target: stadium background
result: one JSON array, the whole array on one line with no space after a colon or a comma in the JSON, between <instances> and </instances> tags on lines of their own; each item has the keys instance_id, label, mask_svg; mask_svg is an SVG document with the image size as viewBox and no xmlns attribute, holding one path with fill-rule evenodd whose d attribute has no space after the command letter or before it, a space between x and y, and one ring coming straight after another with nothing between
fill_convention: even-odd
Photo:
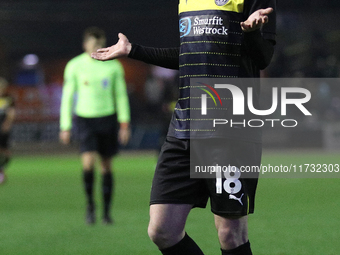
<instances>
[{"instance_id":1,"label":"stadium background","mask_svg":"<svg viewBox=\"0 0 340 255\"><path fill-rule=\"evenodd\" d=\"M164 126L159 117L162 112L154 111L156 105L163 107L158 101L149 103L148 85L161 81L168 86L176 86L175 74L156 69L143 63L126 59L121 60L125 69L131 106L133 138L117 161L117 198L115 205L116 226L111 229L98 226L90 229L83 224L83 199L79 177L79 163L76 145L62 147L58 142L58 119L64 67L69 59L82 52L81 43L83 30L89 26L96 25L105 29L108 36L108 46L116 42L118 32L126 33L130 41L149 46L170 47L178 45L177 1L120 1L0 1L0 75L8 79L10 83L10 90L16 99L17 117L13 130L12 143L14 158L8 170L8 182L0 188L0 254L157 254L157 250L148 239L146 233L149 189L156 158L156 152ZM255 254L298 254L339 254L339 220L339 179L265 179L259 189L258 212L250 223ZM335 0L322 1L288 0L278 2L278 33L276 50L272 64L261 75L268 77L319 77L338 78L340 71L340 24L338 17L340 2ZM339 164L340 134L340 87L329 84L316 84L309 88L319 104L311 105L313 118L303 122L298 129L268 131L264 133L264 162L278 165L283 163L292 164L318 163ZM192 232L207 254L214 254L218 248L211 216L208 212L195 211L189 220L188 230ZM132 237L136 246L130 245ZM204 227L196 222L205 222Z\"/></svg>"}]
</instances>

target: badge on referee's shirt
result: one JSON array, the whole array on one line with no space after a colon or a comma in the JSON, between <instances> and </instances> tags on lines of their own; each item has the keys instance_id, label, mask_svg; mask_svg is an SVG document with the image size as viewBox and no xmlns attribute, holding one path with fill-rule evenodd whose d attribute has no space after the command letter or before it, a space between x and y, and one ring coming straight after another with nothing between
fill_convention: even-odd
<instances>
[{"instance_id":1,"label":"badge on referee's shirt","mask_svg":"<svg viewBox=\"0 0 340 255\"><path fill-rule=\"evenodd\" d=\"M105 90L106 89L108 85L108 81L109 82L107 78L106 78L102 80L102 86Z\"/></svg>"},{"instance_id":2,"label":"badge on referee's shirt","mask_svg":"<svg viewBox=\"0 0 340 255\"><path fill-rule=\"evenodd\" d=\"M228 3L230 1L228 0L215 0L215 4L219 6L222 6Z\"/></svg>"}]
</instances>

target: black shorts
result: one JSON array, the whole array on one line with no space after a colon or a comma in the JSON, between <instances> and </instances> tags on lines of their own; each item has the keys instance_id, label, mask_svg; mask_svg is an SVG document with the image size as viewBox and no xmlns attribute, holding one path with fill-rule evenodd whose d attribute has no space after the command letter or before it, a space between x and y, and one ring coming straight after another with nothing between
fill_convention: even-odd
<instances>
[{"instance_id":1,"label":"black shorts","mask_svg":"<svg viewBox=\"0 0 340 255\"><path fill-rule=\"evenodd\" d=\"M9 147L9 138L10 134L8 133L6 133L0 132L0 148L3 149L8 149Z\"/></svg>"},{"instance_id":2,"label":"black shorts","mask_svg":"<svg viewBox=\"0 0 340 255\"><path fill-rule=\"evenodd\" d=\"M168 136L161 150L154 177L152 186L150 204L191 204L195 207L205 208L209 197L213 214L224 216L240 216L249 214L254 212L254 207L255 195L258 179L258 174L252 175L252 178L243 178L240 172L232 178L226 178L223 173L220 179L213 175L209 178L190 178L190 166L193 172L193 167L190 163L190 148L194 147L195 152L191 152L199 159L211 159L210 164L214 164L235 166L239 169L243 166L257 166L261 165L262 144L250 142L226 139L209 139L183 140ZM223 160L218 162L214 159L222 159Z\"/></svg>"},{"instance_id":3,"label":"black shorts","mask_svg":"<svg viewBox=\"0 0 340 255\"><path fill-rule=\"evenodd\" d=\"M118 151L119 146L118 141L118 124L116 115L112 115L103 117L95 118L85 118L77 116L76 118L77 130L80 143L80 149L81 153L86 152L93 151L97 151L101 156L106 157L110 157L115 155Z\"/></svg>"}]
</instances>

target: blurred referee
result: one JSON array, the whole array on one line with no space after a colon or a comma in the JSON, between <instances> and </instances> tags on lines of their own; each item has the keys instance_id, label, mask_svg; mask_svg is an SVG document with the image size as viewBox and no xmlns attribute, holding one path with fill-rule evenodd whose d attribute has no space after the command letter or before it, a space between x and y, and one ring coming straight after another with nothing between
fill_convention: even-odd
<instances>
[{"instance_id":1,"label":"blurred referee","mask_svg":"<svg viewBox=\"0 0 340 255\"><path fill-rule=\"evenodd\" d=\"M95 203L93 198L94 176L94 170L96 154L98 153L100 158L102 179L103 205L103 224L113 224L110 212L114 181L112 171L112 160L114 156L118 151L119 142L124 145L128 142L130 135L129 125L130 119L130 111L123 68L118 60L114 60L106 62L100 62L91 58L90 54L94 51L105 46L106 40L105 32L101 29L96 27L89 27L84 31L83 40L83 47L85 52L70 60L66 66L64 74L64 83L62 95L60 115L60 139L63 144L69 144L71 135L74 95L77 94L77 98L75 106L75 111L78 136L79 136L81 157L83 172L83 179L87 201L86 223L91 224L95 224Z\"/></svg>"}]
</instances>

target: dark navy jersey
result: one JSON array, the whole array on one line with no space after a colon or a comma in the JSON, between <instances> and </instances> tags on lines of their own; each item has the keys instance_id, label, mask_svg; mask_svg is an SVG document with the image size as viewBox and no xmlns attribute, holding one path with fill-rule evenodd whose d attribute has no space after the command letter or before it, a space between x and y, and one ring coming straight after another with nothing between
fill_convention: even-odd
<instances>
[{"instance_id":1,"label":"dark navy jersey","mask_svg":"<svg viewBox=\"0 0 340 255\"><path fill-rule=\"evenodd\" d=\"M239 23L246 20L250 14L259 9L270 7L276 9L275 0L180 0L179 7L179 21L180 41L179 64L180 96L173 115L169 130L168 135L181 139L218 137L239 139L257 142L261 141L261 129L237 128L214 130L208 127L211 123L211 119L205 119L199 116L190 116L194 108L190 106L191 90L206 86L201 84L194 86L189 82L194 78L236 78L259 77L260 69L251 52L250 52L252 40L246 40ZM269 23L262 27L262 38L275 42L275 12L269 16ZM239 84L241 90L245 92L249 86L253 87L253 95L254 105L258 105L259 99L259 82L243 83ZM230 108L232 97L227 96L225 105ZM233 117L230 110L226 110L225 118L229 119ZM253 118L247 112L243 119Z\"/></svg>"},{"instance_id":2,"label":"dark navy jersey","mask_svg":"<svg viewBox=\"0 0 340 255\"><path fill-rule=\"evenodd\" d=\"M212 109L224 114L218 117L238 123L244 123L255 118L259 120L259 116L253 116L246 107L244 116L233 116L233 96L229 93L219 96L221 106L217 104L213 94L209 95L207 100L209 112L214 114L208 117L201 116L199 112L202 108L199 102L203 97L196 93L204 90L208 93L214 93L206 85L213 86L213 84L203 84L209 79L221 78L232 79L234 83L242 92L247 99L247 88L252 88L253 106L258 109L259 103L260 87L259 80L251 79L260 77L260 69L264 69L271 61L274 49L276 30L276 0L179 0L179 18L180 48L153 48L133 44L129 57L166 68L179 69L179 86L180 94L167 135L181 139L218 137L257 142L261 142L261 129L239 125L234 128L225 126L212 129L212 118L217 115ZM269 21L260 30L244 33L240 26L240 22L247 20L250 15L259 9L264 9L271 6L275 11L268 15ZM193 83L194 79L200 79ZM238 78L249 78L247 80Z\"/></svg>"}]
</instances>

